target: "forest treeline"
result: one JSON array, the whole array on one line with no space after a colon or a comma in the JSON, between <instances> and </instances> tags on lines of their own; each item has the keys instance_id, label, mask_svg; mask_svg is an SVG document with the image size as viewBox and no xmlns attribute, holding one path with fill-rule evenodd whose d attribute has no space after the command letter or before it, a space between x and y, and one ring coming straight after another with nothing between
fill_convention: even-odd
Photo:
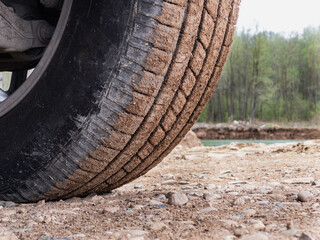
<instances>
[{"instance_id":1,"label":"forest treeline","mask_svg":"<svg viewBox=\"0 0 320 240\"><path fill-rule=\"evenodd\" d=\"M306 28L302 34L293 33L289 36L279 34L271 32L259 32L253 33L249 30L243 30L235 34L234 41L226 64L215 92L209 103L200 118L200 121L223 122L234 120L255 121L253 120L268 121L308 121L313 119L320 115L320 28Z\"/></svg>"}]
</instances>

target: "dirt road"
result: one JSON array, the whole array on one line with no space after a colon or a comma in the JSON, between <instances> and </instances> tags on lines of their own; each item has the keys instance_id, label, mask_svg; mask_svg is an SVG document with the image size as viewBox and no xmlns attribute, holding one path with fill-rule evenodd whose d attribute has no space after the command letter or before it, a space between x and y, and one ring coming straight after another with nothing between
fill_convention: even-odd
<instances>
[{"instance_id":1,"label":"dirt road","mask_svg":"<svg viewBox=\"0 0 320 240\"><path fill-rule=\"evenodd\" d=\"M21 205L5 202L0 202L0 240L15 239L38 239L42 240L57 239L135 239L248 239L256 240L273 239L320 239L320 181L320 141L310 141L303 144L280 144L267 146L262 144L236 144L220 147L200 147L188 148L179 146L156 168L143 177L109 194L101 196L91 196L84 199L75 198L65 201Z\"/></svg>"}]
</instances>

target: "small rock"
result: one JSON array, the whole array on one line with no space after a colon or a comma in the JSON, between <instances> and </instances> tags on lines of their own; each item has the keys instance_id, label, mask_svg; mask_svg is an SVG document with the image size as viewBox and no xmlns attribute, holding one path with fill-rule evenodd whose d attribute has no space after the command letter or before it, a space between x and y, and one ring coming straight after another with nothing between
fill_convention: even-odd
<instances>
[{"instance_id":1,"label":"small rock","mask_svg":"<svg viewBox=\"0 0 320 240\"><path fill-rule=\"evenodd\" d=\"M2 215L5 216L9 217L10 216L16 215L17 212L14 210L6 210L2 212Z\"/></svg>"},{"instance_id":2,"label":"small rock","mask_svg":"<svg viewBox=\"0 0 320 240\"><path fill-rule=\"evenodd\" d=\"M247 217L251 217L255 215L256 214L256 210L252 209L247 209L249 210L246 210L242 213Z\"/></svg>"},{"instance_id":3,"label":"small rock","mask_svg":"<svg viewBox=\"0 0 320 240\"><path fill-rule=\"evenodd\" d=\"M284 179L283 183L290 184L309 184L313 182L314 182L314 178L312 177L308 177L306 178L297 178L285 180Z\"/></svg>"},{"instance_id":4,"label":"small rock","mask_svg":"<svg viewBox=\"0 0 320 240\"><path fill-rule=\"evenodd\" d=\"M235 205L239 206L244 205L249 198L250 197L244 196L239 198L238 198L234 201L233 205Z\"/></svg>"},{"instance_id":5,"label":"small rock","mask_svg":"<svg viewBox=\"0 0 320 240\"><path fill-rule=\"evenodd\" d=\"M162 182L161 185L174 185L178 183L176 180L169 180Z\"/></svg>"},{"instance_id":6,"label":"small rock","mask_svg":"<svg viewBox=\"0 0 320 240\"><path fill-rule=\"evenodd\" d=\"M314 240L314 238L309 235L305 233L301 233L303 234L299 237L299 240Z\"/></svg>"},{"instance_id":7,"label":"small rock","mask_svg":"<svg viewBox=\"0 0 320 240\"><path fill-rule=\"evenodd\" d=\"M260 233L255 233L257 234L249 235L245 236L240 239L242 240L269 240L269 237L267 235Z\"/></svg>"},{"instance_id":8,"label":"small rock","mask_svg":"<svg viewBox=\"0 0 320 240\"><path fill-rule=\"evenodd\" d=\"M40 201L35 205L38 206L44 206L46 202L44 201L46 200L42 200Z\"/></svg>"},{"instance_id":9,"label":"small rock","mask_svg":"<svg viewBox=\"0 0 320 240\"><path fill-rule=\"evenodd\" d=\"M231 181L226 184L231 185L239 185L242 184L240 185L244 184L248 184L248 182L246 181Z\"/></svg>"},{"instance_id":10,"label":"small rock","mask_svg":"<svg viewBox=\"0 0 320 240\"><path fill-rule=\"evenodd\" d=\"M106 213L106 212L113 213L120 211L120 207L106 207L108 208L104 208L103 212Z\"/></svg>"},{"instance_id":11,"label":"small rock","mask_svg":"<svg viewBox=\"0 0 320 240\"><path fill-rule=\"evenodd\" d=\"M163 194L159 194L157 195L153 198L165 200L166 198L167 197Z\"/></svg>"},{"instance_id":12,"label":"small rock","mask_svg":"<svg viewBox=\"0 0 320 240\"><path fill-rule=\"evenodd\" d=\"M231 170L224 170L226 171L222 171L221 170L220 175L224 175L232 172Z\"/></svg>"},{"instance_id":13,"label":"small rock","mask_svg":"<svg viewBox=\"0 0 320 240\"><path fill-rule=\"evenodd\" d=\"M15 207L18 205L16 203L7 201L0 201L0 206L4 207L5 208Z\"/></svg>"},{"instance_id":14,"label":"small rock","mask_svg":"<svg viewBox=\"0 0 320 240\"><path fill-rule=\"evenodd\" d=\"M203 196L204 199L208 201L220 199L222 199L222 196L217 194L208 193L204 193Z\"/></svg>"},{"instance_id":15,"label":"small rock","mask_svg":"<svg viewBox=\"0 0 320 240\"><path fill-rule=\"evenodd\" d=\"M123 211L127 214L133 214L136 212L132 209L130 208Z\"/></svg>"},{"instance_id":16,"label":"small rock","mask_svg":"<svg viewBox=\"0 0 320 240\"><path fill-rule=\"evenodd\" d=\"M281 235L286 236L288 237L293 236L297 234L298 230L294 229L291 229L281 232Z\"/></svg>"},{"instance_id":17,"label":"small rock","mask_svg":"<svg viewBox=\"0 0 320 240\"><path fill-rule=\"evenodd\" d=\"M150 229L154 231L159 231L165 229L169 228L168 227L167 225L161 222L154 222L156 223L151 223L149 226Z\"/></svg>"},{"instance_id":18,"label":"small rock","mask_svg":"<svg viewBox=\"0 0 320 240\"><path fill-rule=\"evenodd\" d=\"M148 202L152 205L163 205L163 203L159 201L155 200L151 200Z\"/></svg>"},{"instance_id":19,"label":"small rock","mask_svg":"<svg viewBox=\"0 0 320 240\"><path fill-rule=\"evenodd\" d=\"M259 201L255 203L258 205L268 206L269 202L270 201Z\"/></svg>"},{"instance_id":20,"label":"small rock","mask_svg":"<svg viewBox=\"0 0 320 240\"><path fill-rule=\"evenodd\" d=\"M17 235L11 234L9 235L0 236L0 240L17 240L19 239L15 236Z\"/></svg>"},{"instance_id":21,"label":"small rock","mask_svg":"<svg viewBox=\"0 0 320 240\"><path fill-rule=\"evenodd\" d=\"M215 211L217 211L217 209L212 207L207 207L209 208L205 208L198 211L199 214L203 214L208 213Z\"/></svg>"},{"instance_id":22,"label":"small rock","mask_svg":"<svg viewBox=\"0 0 320 240\"><path fill-rule=\"evenodd\" d=\"M177 192L171 192L167 194L168 202L171 205L177 206L181 206L187 204L189 200L188 201L188 197L185 194Z\"/></svg>"},{"instance_id":23,"label":"small rock","mask_svg":"<svg viewBox=\"0 0 320 240\"><path fill-rule=\"evenodd\" d=\"M221 221L223 227L229 230L233 230L239 227L239 226L238 222L231 220L220 220L220 223Z\"/></svg>"},{"instance_id":24,"label":"small rock","mask_svg":"<svg viewBox=\"0 0 320 240\"><path fill-rule=\"evenodd\" d=\"M279 194L271 194L270 196L273 200L278 201L280 202L285 200L286 198L286 196Z\"/></svg>"},{"instance_id":25,"label":"small rock","mask_svg":"<svg viewBox=\"0 0 320 240\"><path fill-rule=\"evenodd\" d=\"M261 230L265 229L265 225L259 220L253 220L251 221L253 229L257 230Z\"/></svg>"},{"instance_id":26,"label":"small rock","mask_svg":"<svg viewBox=\"0 0 320 240\"><path fill-rule=\"evenodd\" d=\"M316 187L320 187L320 181L313 181L312 185Z\"/></svg>"},{"instance_id":27,"label":"small rock","mask_svg":"<svg viewBox=\"0 0 320 240\"><path fill-rule=\"evenodd\" d=\"M303 191L299 193L298 196L298 200L302 202L308 202L312 200L313 200L314 197L313 194L307 191Z\"/></svg>"}]
</instances>

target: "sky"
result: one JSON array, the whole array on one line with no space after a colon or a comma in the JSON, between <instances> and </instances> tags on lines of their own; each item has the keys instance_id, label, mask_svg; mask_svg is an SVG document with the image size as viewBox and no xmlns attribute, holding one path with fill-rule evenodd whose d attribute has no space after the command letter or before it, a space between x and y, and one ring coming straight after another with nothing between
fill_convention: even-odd
<instances>
[{"instance_id":1,"label":"sky","mask_svg":"<svg viewBox=\"0 0 320 240\"><path fill-rule=\"evenodd\" d=\"M304 28L311 26L316 27L320 26L320 0L242 0L238 24L238 29L251 29L255 30L257 25L260 31L264 30L287 34L294 32L302 33Z\"/></svg>"}]
</instances>

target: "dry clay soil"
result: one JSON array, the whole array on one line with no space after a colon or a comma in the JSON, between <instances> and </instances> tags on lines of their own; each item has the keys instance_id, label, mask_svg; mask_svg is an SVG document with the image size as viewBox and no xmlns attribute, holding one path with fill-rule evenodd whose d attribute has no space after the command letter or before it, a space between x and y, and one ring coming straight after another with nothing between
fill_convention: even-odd
<instances>
[{"instance_id":1,"label":"dry clay soil","mask_svg":"<svg viewBox=\"0 0 320 240\"><path fill-rule=\"evenodd\" d=\"M16 204L8 202L0 202L0 240L15 239L38 239L42 240L71 239L238 239L320 239L320 170L320 141L310 141L302 143L279 144L271 145L234 143L228 146L214 147L197 146L197 141L189 143L189 147L180 145L159 165L146 175L123 187L103 196L93 195L82 199L78 198L55 202L40 202L36 204Z\"/></svg>"}]
</instances>

